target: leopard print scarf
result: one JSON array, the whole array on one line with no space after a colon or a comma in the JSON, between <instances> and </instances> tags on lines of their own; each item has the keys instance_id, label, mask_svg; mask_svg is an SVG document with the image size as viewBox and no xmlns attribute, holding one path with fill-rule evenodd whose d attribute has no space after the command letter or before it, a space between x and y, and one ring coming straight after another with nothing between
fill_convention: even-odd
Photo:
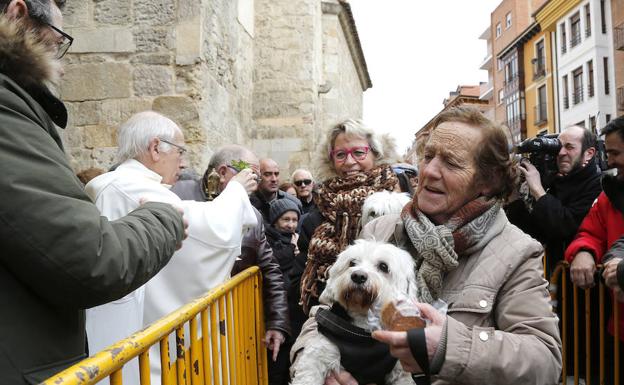
<instances>
[{"instance_id":1,"label":"leopard print scarf","mask_svg":"<svg viewBox=\"0 0 624 385\"><path fill-rule=\"evenodd\" d=\"M323 221L315 230L310 241L306 266L301 281L301 303L306 314L308 314L312 298L317 299L324 286L327 270L335 262L337 255L355 240L361 228L361 213L364 200L373 193L384 190L392 191L399 181L389 165L384 165L375 168L368 172L346 177L335 177L324 182L315 198L317 206L323 216Z\"/></svg>"},{"instance_id":2,"label":"leopard print scarf","mask_svg":"<svg viewBox=\"0 0 624 385\"><path fill-rule=\"evenodd\" d=\"M416 265L418 292L418 297L421 302L431 303L439 297L439 293L445 273L454 269L458 266L458 258L466 250L477 243L484 235L494 222L502 204L496 200L480 197L467 203L443 225L434 225L417 207L417 200L415 196L413 201L404 208L401 216L406 231L416 251L414 258Z\"/></svg>"}]
</instances>

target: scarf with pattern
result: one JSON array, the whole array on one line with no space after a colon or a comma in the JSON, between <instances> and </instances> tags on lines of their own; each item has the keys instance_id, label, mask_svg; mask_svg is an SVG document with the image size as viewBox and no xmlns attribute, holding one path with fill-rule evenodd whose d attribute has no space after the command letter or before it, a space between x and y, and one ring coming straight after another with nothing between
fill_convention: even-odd
<instances>
[{"instance_id":1,"label":"scarf with pattern","mask_svg":"<svg viewBox=\"0 0 624 385\"><path fill-rule=\"evenodd\" d=\"M416 196L404 209L401 216L406 231L416 251L415 259L418 291L418 297L421 302L431 303L438 298L445 272L455 269L458 265L458 258L466 250L477 243L484 235L492 225L501 207L501 203L497 200L480 197L469 202L460 209L443 225L435 225L418 208Z\"/></svg>"},{"instance_id":2,"label":"scarf with pattern","mask_svg":"<svg viewBox=\"0 0 624 385\"><path fill-rule=\"evenodd\" d=\"M323 217L321 224L316 228L310 240L306 265L301 281L301 303L306 314L310 311L312 298L317 299L324 286L327 270L335 262L337 255L356 239L361 227L361 213L364 200L373 193L384 190L392 191L399 181L389 165L382 165L374 168L369 172L343 177L334 177L324 182L315 198L317 206Z\"/></svg>"}]
</instances>

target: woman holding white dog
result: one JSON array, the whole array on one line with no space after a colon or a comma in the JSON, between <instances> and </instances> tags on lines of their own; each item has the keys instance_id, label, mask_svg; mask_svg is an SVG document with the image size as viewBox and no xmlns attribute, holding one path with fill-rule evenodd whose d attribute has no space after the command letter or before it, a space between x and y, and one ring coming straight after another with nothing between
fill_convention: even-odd
<instances>
[{"instance_id":1,"label":"woman holding white dog","mask_svg":"<svg viewBox=\"0 0 624 385\"><path fill-rule=\"evenodd\" d=\"M319 154L317 176L321 183L315 198L317 207L311 210L304 219L301 227L298 245L300 252L296 258L291 274L291 282L289 296L293 335L297 335L311 307L318 304L318 298L324 286L325 272L336 259L336 256L355 240L361 229L360 225L362 208L365 199L372 193L385 190L392 191L398 184L398 180L390 165L398 160L394 143L389 136L377 134L358 120L348 120L337 125L328 132Z\"/></svg>"},{"instance_id":2,"label":"woman holding white dog","mask_svg":"<svg viewBox=\"0 0 624 385\"><path fill-rule=\"evenodd\" d=\"M423 373L434 385L453 384L558 384L561 371L561 345L556 318L550 308L547 284L542 275L542 246L509 222L500 206L516 184L516 172L509 155L507 138L503 129L483 116L478 110L468 107L459 107L442 113L437 119L425 145L419 166L419 183L414 198L400 215L389 215L376 219L363 229L361 237L389 241L407 249L415 260L419 303L414 303L429 324L419 332L415 328L407 332L375 331L373 337L389 345L391 354L400 360L403 368L413 373ZM326 384L357 384L349 373L343 372L327 378ZM303 349L307 340L316 334L307 325L291 351ZM444 316L430 305L437 298L448 304L448 313Z\"/></svg>"}]
</instances>

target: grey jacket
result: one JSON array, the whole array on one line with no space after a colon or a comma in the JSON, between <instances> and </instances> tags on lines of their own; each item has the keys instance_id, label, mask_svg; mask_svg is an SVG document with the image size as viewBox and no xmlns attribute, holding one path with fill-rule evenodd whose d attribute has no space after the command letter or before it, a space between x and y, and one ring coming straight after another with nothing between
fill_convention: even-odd
<instances>
[{"instance_id":1,"label":"grey jacket","mask_svg":"<svg viewBox=\"0 0 624 385\"><path fill-rule=\"evenodd\" d=\"M471 248L460 258L458 267L445 276L441 297L448 305L446 356L439 373L432 378L434 385L457 384L525 384L545 385L558 383L561 370L561 344L556 318L551 311L547 283L542 274L542 246L509 222L501 209L495 222L480 242ZM360 234L362 238L390 241L414 253L399 215L389 215L377 219L367 225ZM293 348L293 353L305 345L306 336L302 335ZM309 335L315 334L304 327Z\"/></svg>"}]
</instances>

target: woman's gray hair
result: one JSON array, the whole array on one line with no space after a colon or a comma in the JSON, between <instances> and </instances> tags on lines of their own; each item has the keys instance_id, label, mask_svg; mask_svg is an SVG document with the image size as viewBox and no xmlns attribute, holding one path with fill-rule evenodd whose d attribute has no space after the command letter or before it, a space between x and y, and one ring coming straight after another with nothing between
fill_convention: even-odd
<instances>
[{"instance_id":1,"label":"woman's gray hair","mask_svg":"<svg viewBox=\"0 0 624 385\"><path fill-rule=\"evenodd\" d=\"M146 111L135 114L119 127L118 132L118 157L120 162L136 158L148 152L149 148L149 144L152 139L157 138L173 143L176 132L180 131L179 127L170 119L160 114L153 111ZM159 144L160 149L165 152L170 151L172 146L162 141Z\"/></svg>"},{"instance_id":2,"label":"woman's gray hair","mask_svg":"<svg viewBox=\"0 0 624 385\"><path fill-rule=\"evenodd\" d=\"M331 155L335 141L339 134L344 134L349 138L360 138L367 141L371 151L375 157L374 164L377 166L385 164L393 164L399 160L394 139L388 134L380 134L368 126L358 119L348 119L332 127L326 134L324 142L318 147L314 169L314 174L319 181L324 181L332 177L337 176Z\"/></svg>"},{"instance_id":3,"label":"woman's gray hair","mask_svg":"<svg viewBox=\"0 0 624 385\"><path fill-rule=\"evenodd\" d=\"M326 153L329 160L331 161L331 154L336 139L339 135L344 133L348 138L360 138L365 139L369 143L370 149L375 156L376 160L383 159L385 156L384 147L378 136L373 129L365 125L364 122L358 119L349 119L336 125L328 132L326 144L327 151Z\"/></svg>"}]
</instances>

